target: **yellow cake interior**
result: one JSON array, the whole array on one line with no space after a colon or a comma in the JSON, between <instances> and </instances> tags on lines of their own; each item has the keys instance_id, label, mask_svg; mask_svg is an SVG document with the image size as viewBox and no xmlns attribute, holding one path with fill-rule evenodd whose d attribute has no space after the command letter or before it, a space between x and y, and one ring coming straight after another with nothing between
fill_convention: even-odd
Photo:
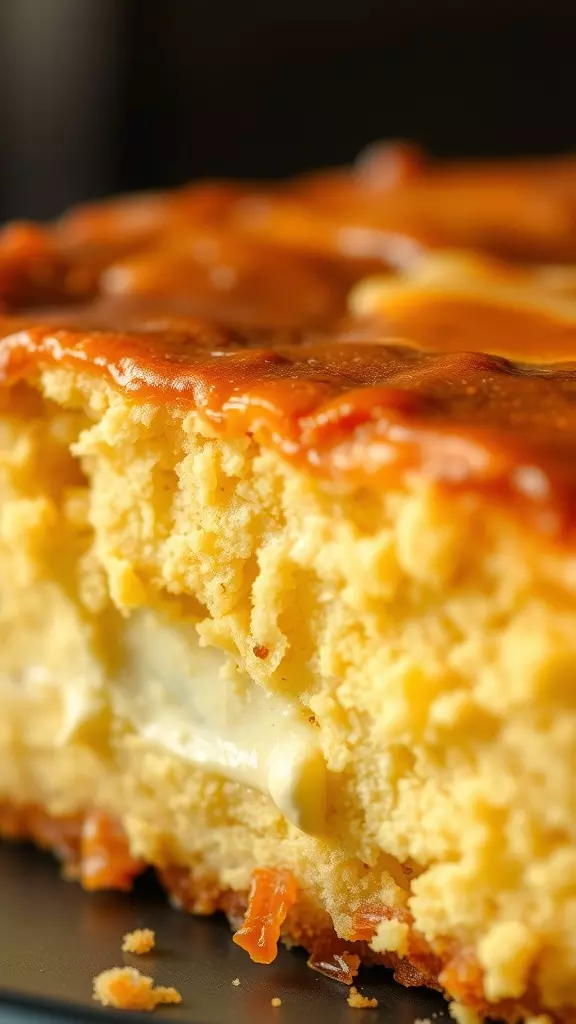
<instances>
[{"instance_id":1,"label":"yellow cake interior","mask_svg":"<svg viewBox=\"0 0 576 1024\"><path fill-rule=\"evenodd\" d=\"M291 867L309 901L329 913L340 936L350 935L354 909L373 897L411 909L416 928L432 944L447 939L478 955L488 1000L521 998L531 977L548 1008L576 1004L576 631L574 627L576 557L522 528L517 518L472 496L449 496L415 473L390 491L331 484L295 467L246 437L228 441L213 435L194 412L174 405L133 404L103 381L58 367L0 394L0 801L40 803L55 816L97 805L121 820L134 853L157 865L178 863L217 878L220 885L244 892L255 865ZM373 948L404 951L405 927L384 922Z\"/></svg>"}]
</instances>

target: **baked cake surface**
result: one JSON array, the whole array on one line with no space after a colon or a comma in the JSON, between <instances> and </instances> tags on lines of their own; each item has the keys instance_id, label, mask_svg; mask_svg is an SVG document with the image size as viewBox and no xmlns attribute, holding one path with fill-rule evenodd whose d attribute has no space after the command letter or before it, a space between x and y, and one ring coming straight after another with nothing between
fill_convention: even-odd
<instances>
[{"instance_id":1,"label":"baked cake surface","mask_svg":"<svg viewBox=\"0 0 576 1024\"><path fill-rule=\"evenodd\" d=\"M150 863L178 902L199 913L223 909L235 924L235 940L262 962L273 960L279 936L307 947L312 965L350 984L361 959L390 965L404 984L433 984L469 1010L519 1021L541 1013L565 1023L576 1015L576 718L574 690L576 659L576 365L576 165L572 159L480 167L432 166L407 147L379 147L352 168L278 186L192 185L172 194L129 198L78 210L52 226L12 225L0 237L0 701L0 820L7 835L29 835L54 849L87 888L126 887Z\"/></svg>"}]
</instances>

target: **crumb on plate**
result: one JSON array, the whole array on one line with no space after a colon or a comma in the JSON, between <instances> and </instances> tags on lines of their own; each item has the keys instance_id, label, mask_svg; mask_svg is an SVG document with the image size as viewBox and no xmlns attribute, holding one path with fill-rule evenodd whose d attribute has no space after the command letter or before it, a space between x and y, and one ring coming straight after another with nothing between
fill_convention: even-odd
<instances>
[{"instance_id":1,"label":"crumb on plate","mask_svg":"<svg viewBox=\"0 0 576 1024\"><path fill-rule=\"evenodd\" d=\"M93 979L94 992L92 997L104 1006L109 1006L120 1009L133 1010L152 1010L160 1004L176 1004L182 1001L180 993L173 987L160 986L154 987L154 980L132 967L114 967L102 972Z\"/></svg>"},{"instance_id":2,"label":"crumb on plate","mask_svg":"<svg viewBox=\"0 0 576 1024\"><path fill-rule=\"evenodd\" d=\"M236 987L240 986L241 983L239 978L234 978L232 981L232 985Z\"/></svg>"},{"instance_id":3,"label":"crumb on plate","mask_svg":"<svg viewBox=\"0 0 576 1024\"><path fill-rule=\"evenodd\" d=\"M473 1009L460 1004L456 1002L451 1002L448 1007L451 1017L459 1024L481 1024L481 1018L477 1012Z\"/></svg>"},{"instance_id":4,"label":"crumb on plate","mask_svg":"<svg viewBox=\"0 0 576 1024\"><path fill-rule=\"evenodd\" d=\"M274 1007L280 1007L282 1004L282 1000L278 997L273 997L271 1000L271 1006Z\"/></svg>"},{"instance_id":5,"label":"crumb on plate","mask_svg":"<svg viewBox=\"0 0 576 1024\"><path fill-rule=\"evenodd\" d=\"M122 951L139 955L145 954L151 951L155 945L155 935L154 931L148 928L136 929L124 935L122 947Z\"/></svg>"},{"instance_id":6,"label":"crumb on plate","mask_svg":"<svg viewBox=\"0 0 576 1024\"><path fill-rule=\"evenodd\" d=\"M356 987L352 986L349 991L347 1000L348 1004L351 1008L361 1009L374 1008L378 1008L378 999L366 997L359 993Z\"/></svg>"}]
</instances>

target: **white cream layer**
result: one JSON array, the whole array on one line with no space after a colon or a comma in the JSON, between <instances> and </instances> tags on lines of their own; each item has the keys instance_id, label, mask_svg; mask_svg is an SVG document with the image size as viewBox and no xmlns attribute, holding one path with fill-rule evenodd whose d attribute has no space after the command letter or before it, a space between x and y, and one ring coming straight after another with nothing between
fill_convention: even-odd
<instances>
[{"instance_id":1,"label":"white cream layer","mask_svg":"<svg viewBox=\"0 0 576 1024\"><path fill-rule=\"evenodd\" d=\"M326 797L326 764L319 745L316 726L309 721L302 707L277 694L266 691L236 669L225 654L213 648L201 647L195 625L172 624L154 612L142 612L124 621L114 640L114 653L108 668L84 650L83 659L72 658L66 667L30 662L18 681L13 672L1 682L24 686L31 695L39 686L58 689L62 708L62 725L55 740L60 744L76 739L86 743L102 743L102 728L109 728L110 718L187 761L268 794L289 821L303 831L314 834L323 831Z\"/></svg>"}]
</instances>

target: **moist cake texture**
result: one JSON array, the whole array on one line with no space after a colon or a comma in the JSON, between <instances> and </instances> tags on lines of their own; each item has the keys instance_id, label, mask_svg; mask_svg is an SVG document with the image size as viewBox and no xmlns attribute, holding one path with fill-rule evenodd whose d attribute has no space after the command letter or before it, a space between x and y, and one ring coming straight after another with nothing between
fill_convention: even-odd
<instances>
[{"instance_id":1,"label":"moist cake texture","mask_svg":"<svg viewBox=\"0 0 576 1024\"><path fill-rule=\"evenodd\" d=\"M404 984L432 984L469 1009L518 1022L539 1013L566 1024L576 1016L576 542L576 272L576 165L572 159L470 168L429 165L407 147L380 147L352 168L277 186L193 185L172 194L122 199L79 210L48 227L13 225L0 236L0 828L53 848L87 888L128 887L146 865L154 865L175 902L197 913L226 912L252 959L271 962L279 939L306 946L313 967L351 984L361 961L391 966Z\"/></svg>"}]
</instances>

